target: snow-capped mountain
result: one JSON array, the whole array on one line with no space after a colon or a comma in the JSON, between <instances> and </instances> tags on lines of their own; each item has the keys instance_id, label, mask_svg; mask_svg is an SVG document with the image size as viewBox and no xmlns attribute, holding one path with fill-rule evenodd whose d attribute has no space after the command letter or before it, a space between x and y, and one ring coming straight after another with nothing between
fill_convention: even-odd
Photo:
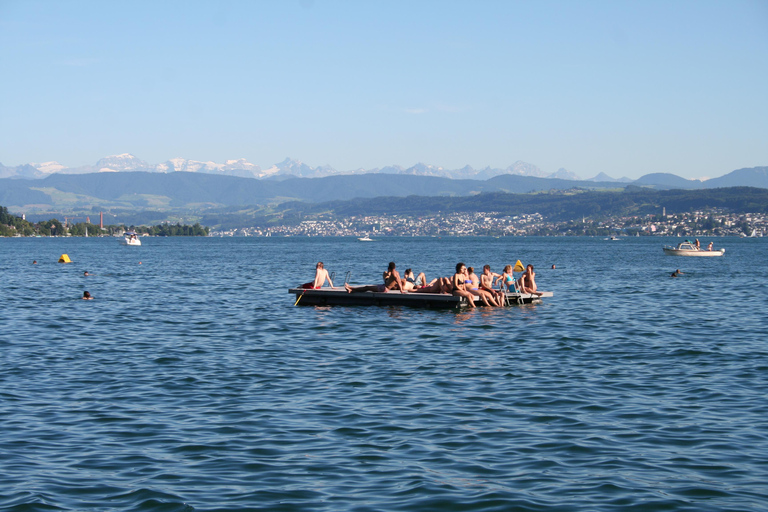
<instances>
[{"instance_id":1,"label":"snow-capped mountain","mask_svg":"<svg viewBox=\"0 0 768 512\"><path fill-rule=\"evenodd\" d=\"M204 162L179 158L174 158L154 167L157 172L197 172L201 173L227 175L254 178L263 177L259 166L251 163L244 159L232 160L227 160L224 164L220 164L210 161Z\"/></svg>"},{"instance_id":2,"label":"snow-capped mountain","mask_svg":"<svg viewBox=\"0 0 768 512\"><path fill-rule=\"evenodd\" d=\"M170 159L160 164L151 164L129 153L103 157L93 165L69 168L55 161L27 164L14 167L7 167L0 165L0 177L11 177L32 179L43 178L55 173L70 174L78 174L102 172L155 172L159 173L190 172L262 179L266 178L283 179L292 177L315 178L337 175L377 173L440 177L456 179L477 179L486 180L500 175L509 174L522 176L570 179L579 179L576 175L563 169L553 174L548 174L536 166L519 160L507 168L493 168L489 166L482 169L475 169L468 165L462 168L453 170L427 164L421 163L406 168L398 165L369 169L362 168L349 171L338 171L329 165L314 167L298 160L288 158L265 169L244 159L228 160L223 163L192 160L179 157Z\"/></svg>"},{"instance_id":3,"label":"snow-capped mountain","mask_svg":"<svg viewBox=\"0 0 768 512\"><path fill-rule=\"evenodd\" d=\"M128 153L110 156L100 159L95 165L97 172L121 172L142 170L147 171L153 170L153 166L142 160Z\"/></svg>"},{"instance_id":4,"label":"snow-capped mountain","mask_svg":"<svg viewBox=\"0 0 768 512\"><path fill-rule=\"evenodd\" d=\"M347 173L341 173L329 166L312 167L298 160L287 158L281 162L276 164L264 171L264 177L291 176L308 178L323 177L338 174L349 174Z\"/></svg>"}]
</instances>

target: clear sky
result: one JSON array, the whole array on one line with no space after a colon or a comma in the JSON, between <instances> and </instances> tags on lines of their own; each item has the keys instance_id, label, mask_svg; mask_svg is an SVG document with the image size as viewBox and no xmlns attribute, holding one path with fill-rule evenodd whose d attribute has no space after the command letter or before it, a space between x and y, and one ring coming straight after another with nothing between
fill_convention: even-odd
<instances>
[{"instance_id":1,"label":"clear sky","mask_svg":"<svg viewBox=\"0 0 768 512\"><path fill-rule=\"evenodd\" d=\"M635 178L650 172L671 172L687 178L716 177L738 168L768 165L768 1L652 1L339 1L317 0L251 1L68 1L0 0L0 161L7 166L54 160L68 166L90 165L106 155L129 153L154 164L176 157L218 162L242 157L265 168L290 156L312 166L329 165L339 170L425 163L445 167L506 167L521 159L552 173L562 166L586 179L600 173Z\"/></svg>"}]
</instances>

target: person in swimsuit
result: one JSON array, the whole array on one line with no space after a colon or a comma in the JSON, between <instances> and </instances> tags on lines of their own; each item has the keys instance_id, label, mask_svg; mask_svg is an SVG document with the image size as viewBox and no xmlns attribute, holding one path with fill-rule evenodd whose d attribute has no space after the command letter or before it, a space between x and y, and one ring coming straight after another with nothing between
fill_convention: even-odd
<instances>
[{"instance_id":1,"label":"person in swimsuit","mask_svg":"<svg viewBox=\"0 0 768 512\"><path fill-rule=\"evenodd\" d=\"M415 289L411 291L414 293L431 293L440 294L451 293L453 289L451 283L451 278L447 277L441 277L432 280L429 284Z\"/></svg>"},{"instance_id":2,"label":"person in swimsuit","mask_svg":"<svg viewBox=\"0 0 768 512\"><path fill-rule=\"evenodd\" d=\"M493 295L500 306L504 305L505 301L505 296L504 292L493 287L494 278L498 278L502 276L491 271L490 265L484 265L483 269L483 273L480 277L480 288Z\"/></svg>"},{"instance_id":3,"label":"person in swimsuit","mask_svg":"<svg viewBox=\"0 0 768 512\"><path fill-rule=\"evenodd\" d=\"M470 309L476 307L474 303L474 294L469 291L468 289L471 284L471 280L468 279L466 266L462 261L456 264L456 272L452 279L452 283L453 289L452 294L455 296L460 296L466 298L468 301ZM466 282L469 281L470 285Z\"/></svg>"},{"instance_id":4,"label":"person in swimsuit","mask_svg":"<svg viewBox=\"0 0 768 512\"><path fill-rule=\"evenodd\" d=\"M415 277L411 267L404 272L404 279L402 283L403 288L407 291L413 290L427 285L425 273L421 272L418 276L419 277Z\"/></svg>"},{"instance_id":5,"label":"person in swimsuit","mask_svg":"<svg viewBox=\"0 0 768 512\"><path fill-rule=\"evenodd\" d=\"M514 292L515 290L515 281L514 277L512 273L513 269L512 265L506 265L503 270L503 274L496 279L496 283L498 286L499 281L503 282L507 290Z\"/></svg>"},{"instance_id":6,"label":"person in swimsuit","mask_svg":"<svg viewBox=\"0 0 768 512\"><path fill-rule=\"evenodd\" d=\"M374 292L384 292L398 288L403 293L407 293L402 284L404 280L402 280L394 262L389 262L388 270L383 273L384 284L378 285L372 285L357 287L352 287L346 282L344 286L348 293L357 293L369 291Z\"/></svg>"},{"instance_id":7,"label":"person in swimsuit","mask_svg":"<svg viewBox=\"0 0 768 512\"><path fill-rule=\"evenodd\" d=\"M318 262L316 266L316 273L315 278L313 284L313 289L320 289L324 284L327 281L330 287L332 288L333 284L330 277L328 271L324 267L323 262Z\"/></svg>"},{"instance_id":8,"label":"person in swimsuit","mask_svg":"<svg viewBox=\"0 0 768 512\"><path fill-rule=\"evenodd\" d=\"M500 306L495 299L495 294L490 293L481 287L480 278L475 273L473 267L468 267L467 271L469 291L475 295L479 296L486 306L490 304L496 307Z\"/></svg>"},{"instance_id":9,"label":"person in swimsuit","mask_svg":"<svg viewBox=\"0 0 768 512\"><path fill-rule=\"evenodd\" d=\"M522 276L518 279L518 285L522 293L526 293L540 295L543 293L537 291L537 286L535 282L535 274L533 264L528 264L526 270Z\"/></svg>"}]
</instances>

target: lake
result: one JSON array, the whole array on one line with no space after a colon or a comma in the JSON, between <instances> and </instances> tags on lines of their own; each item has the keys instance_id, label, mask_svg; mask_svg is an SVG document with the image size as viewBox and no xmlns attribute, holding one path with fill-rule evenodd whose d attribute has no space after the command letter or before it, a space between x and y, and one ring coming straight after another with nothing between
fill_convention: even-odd
<instances>
[{"instance_id":1,"label":"lake","mask_svg":"<svg viewBox=\"0 0 768 512\"><path fill-rule=\"evenodd\" d=\"M768 239L714 238L715 248L726 247L724 258L665 257L660 248L679 240L640 236L613 241L598 238L383 238L369 244L346 238L144 238L142 247L124 247L114 238L0 238L0 272L3 294L0 335L0 509L14 511L90 510L173 511L179 510L350 511L763 511L768 509ZM322 260L340 285L349 271L352 284L377 283L389 260L432 277L452 274L456 261L497 271L517 260L536 265L538 287L555 293L539 304L467 311L424 310L395 307L295 307L287 288L313 279L315 262ZM69 265L56 262L64 252L73 260ZM96 300L79 300L86 289ZM669 277L679 267L685 275Z\"/></svg>"}]
</instances>

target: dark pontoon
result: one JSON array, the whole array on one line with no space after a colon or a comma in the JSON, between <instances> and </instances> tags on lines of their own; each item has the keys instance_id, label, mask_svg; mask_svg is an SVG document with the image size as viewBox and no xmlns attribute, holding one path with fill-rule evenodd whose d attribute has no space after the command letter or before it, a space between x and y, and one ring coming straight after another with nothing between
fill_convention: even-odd
<instances>
[{"instance_id":1,"label":"dark pontoon","mask_svg":"<svg viewBox=\"0 0 768 512\"><path fill-rule=\"evenodd\" d=\"M378 292L357 292L349 293L342 287L314 289L291 288L288 293L296 295L296 305L317 306L330 306L334 305L355 306L367 305L384 306L390 306L394 305L433 309L444 308L455 308L468 307L468 299L462 297L445 294L421 293L402 293L398 291ZM528 304L534 302L540 302L542 297L552 297L554 292L537 292L542 295L508 292L506 296L508 305L521 304ZM476 296L475 305L483 305L482 300Z\"/></svg>"}]
</instances>

